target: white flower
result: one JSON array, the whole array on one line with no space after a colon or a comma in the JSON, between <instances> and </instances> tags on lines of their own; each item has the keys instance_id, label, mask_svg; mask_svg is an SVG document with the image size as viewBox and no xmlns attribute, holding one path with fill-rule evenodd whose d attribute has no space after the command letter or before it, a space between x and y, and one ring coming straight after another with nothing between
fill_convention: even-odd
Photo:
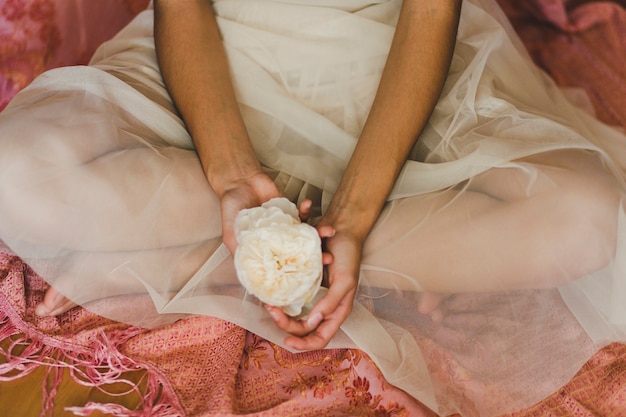
<instances>
[{"instance_id":1,"label":"white flower","mask_svg":"<svg viewBox=\"0 0 626 417\"><path fill-rule=\"evenodd\" d=\"M300 314L304 304L311 301L319 289L323 273L321 243L320 238L315 228L299 220L297 207L284 197L271 200L259 207L242 210L236 218L234 228L238 244L234 257L234 261L239 281L249 292L268 305L281 307L286 314L293 316Z\"/></svg>"}]
</instances>

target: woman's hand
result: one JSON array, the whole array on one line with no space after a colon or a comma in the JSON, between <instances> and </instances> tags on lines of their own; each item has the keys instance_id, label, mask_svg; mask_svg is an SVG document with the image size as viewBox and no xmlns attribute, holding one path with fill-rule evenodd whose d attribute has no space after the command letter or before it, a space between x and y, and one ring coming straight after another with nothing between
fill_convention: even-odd
<instances>
[{"instance_id":1,"label":"woman's hand","mask_svg":"<svg viewBox=\"0 0 626 417\"><path fill-rule=\"evenodd\" d=\"M236 238L234 232L234 225L237 215L241 210L260 206L264 203L274 198L283 197L283 193L278 189L272 179L260 170L259 172L249 177L243 178L231 183L222 190L220 197L222 224L222 238L225 245L229 248L230 252L234 254L237 244ZM309 218L312 202L309 200L304 200L298 208L300 220L305 223Z\"/></svg>"},{"instance_id":2,"label":"woman's hand","mask_svg":"<svg viewBox=\"0 0 626 417\"><path fill-rule=\"evenodd\" d=\"M231 184L221 192L220 199L222 222L222 238L224 243L228 248L233 255L237 245L234 229L235 219L240 210L259 206L273 198L282 197L282 193L276 186L272 180L263 172L259 172L249 177L243 178Z\"/></svg>"},{"instance_id":3,"label":"woman's hand","mask_svg":"<svg viewBox=\"0 0 626 417\"><path fill-rule=\"evenodd\" d=\"M286 344L298 350L311 350L324 348L338 331L341 325L351 312L354 298L357 288L360 268L361 254L363 242L353 234L346 230L336 229L323 219L317 226L320 235L325 242L324 264L326 265L329 288L326 294L319 300L306 317L298 320L288 316L279 308L268 306L268 310L278 327L290 334L285 340Z\"/></svg>"}]
</instances>

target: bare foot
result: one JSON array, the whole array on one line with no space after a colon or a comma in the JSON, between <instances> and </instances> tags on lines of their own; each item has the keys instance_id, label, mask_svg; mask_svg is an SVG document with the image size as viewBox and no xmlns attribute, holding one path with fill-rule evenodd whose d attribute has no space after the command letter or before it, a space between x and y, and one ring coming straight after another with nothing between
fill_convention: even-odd
<instances>
[{"instance_id":1,"label":"bare foot","mask_svg":"<svg viewBox=\"0 0 626 417\"><path fill-rule=\"evenodd\" d=\"M445 295L437 293L429 292L425 292L420 295L418 303L418 309L419 313L430 316L432 321L438 323L443 320L443 311L439 307L442 301L445 297Z\"/></svg>"},{"instance_id":2,"label":"bare foot","mask_svg":"<svg viewBox=\"0 0 626 417\"><path fill-rule=\"evenodd\" d=\"M200 267L222 242L218 239L207 241L186 246L139 251L135 253L123 252L100 253L94 252L77 252L74 258L68 258L67 267L63 272L63 276L54 281L57 288L67 288L72 289L73 278L80 274L88 276L95 280L88 291L80 294L81 304L102 298L130 294L146 292L146 286L136 277L159 277L169 280L170 290L181 288L185 283ZM35 313L39 316L55 316L67 311L77 305L62 294L52 285L47 291L42 302L36 306ZM235 277L234 273L223 275L227 277ZM72 269L73 265L77 266L78 270Z\"/></svg>"},{"instance_id":3,"label":"bare foot","mask_svg":"<svg viewBox=\"0 0 626 417\"><path fill-rule=\"evenodd\" d=\"M77 304L71 301L65 297L54 288L50 287L46 292L44 299L35 309L35 313L39 316L55 316L67 311L77 305Z\"/></svg>"}]
</instances>

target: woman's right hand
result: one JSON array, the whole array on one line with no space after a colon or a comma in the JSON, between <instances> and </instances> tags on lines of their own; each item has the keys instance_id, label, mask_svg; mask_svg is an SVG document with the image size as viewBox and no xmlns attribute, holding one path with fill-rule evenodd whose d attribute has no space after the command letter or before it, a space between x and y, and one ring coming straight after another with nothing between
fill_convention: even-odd
<instances>
[{"instance_id":1,"label":"woman's right hand","mask_svg":"<svg viewBox=\"0 0 626 417\"><path fill-rule=\"evenodd\" d=\"M237 214L242 210L259 206L273 198L282 197L282 193L276 186L269 176L262 172L259 172L248 177L233 182L223 189L220 196L220 200L222 221L222 236L223 242L228 248L233 255L237 245L234 229L234 224Z\"/></svg>"}]
</instances>

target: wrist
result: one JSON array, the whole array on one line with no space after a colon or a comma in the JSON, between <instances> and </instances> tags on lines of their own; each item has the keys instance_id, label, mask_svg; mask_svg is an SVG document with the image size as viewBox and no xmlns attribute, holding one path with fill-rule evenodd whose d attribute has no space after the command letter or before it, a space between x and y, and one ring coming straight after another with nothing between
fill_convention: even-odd
<instances>
[{"instance_id":1,"label":"wrist","mask_svg":"<svg viewBox=\"0 0 626 417\"><path fill-rule=\"evenodd\" d=\"M254 162L250 163L245 163L221 164L210 168L206 170L206 176L211 187L215 192L219 198L229 191L235 188L240 184L248 182L253 178L263 173L259 164Z\"/></svg>"},{"instance_id":2,"label":"wrist","mask_svg":"<svg viewBox=\"0 0 626 417\"><path fill-rule=\"evenodd\" d=\"M262 172L261 165L245 132L238 135L215 135L208 138L202 137L198 135L194 136L194 142L206 177L211 187L220 198L226 192L242 182L257 175Z\"/></svg>"},{"instance_id":3,"label":"wrist","mask_svg":"<svg viewBox=\"0 0 626 417\"><path fill-rule=\"evenodd\" d=\"M324 215L324 219L338 232L347 232L363 242L369 234L375 223L382 208L382 204L378 204L370 199L366 198L367 194L358 195L350 192L346 193L337 191Z\"/></svg>"}]
</instances>

